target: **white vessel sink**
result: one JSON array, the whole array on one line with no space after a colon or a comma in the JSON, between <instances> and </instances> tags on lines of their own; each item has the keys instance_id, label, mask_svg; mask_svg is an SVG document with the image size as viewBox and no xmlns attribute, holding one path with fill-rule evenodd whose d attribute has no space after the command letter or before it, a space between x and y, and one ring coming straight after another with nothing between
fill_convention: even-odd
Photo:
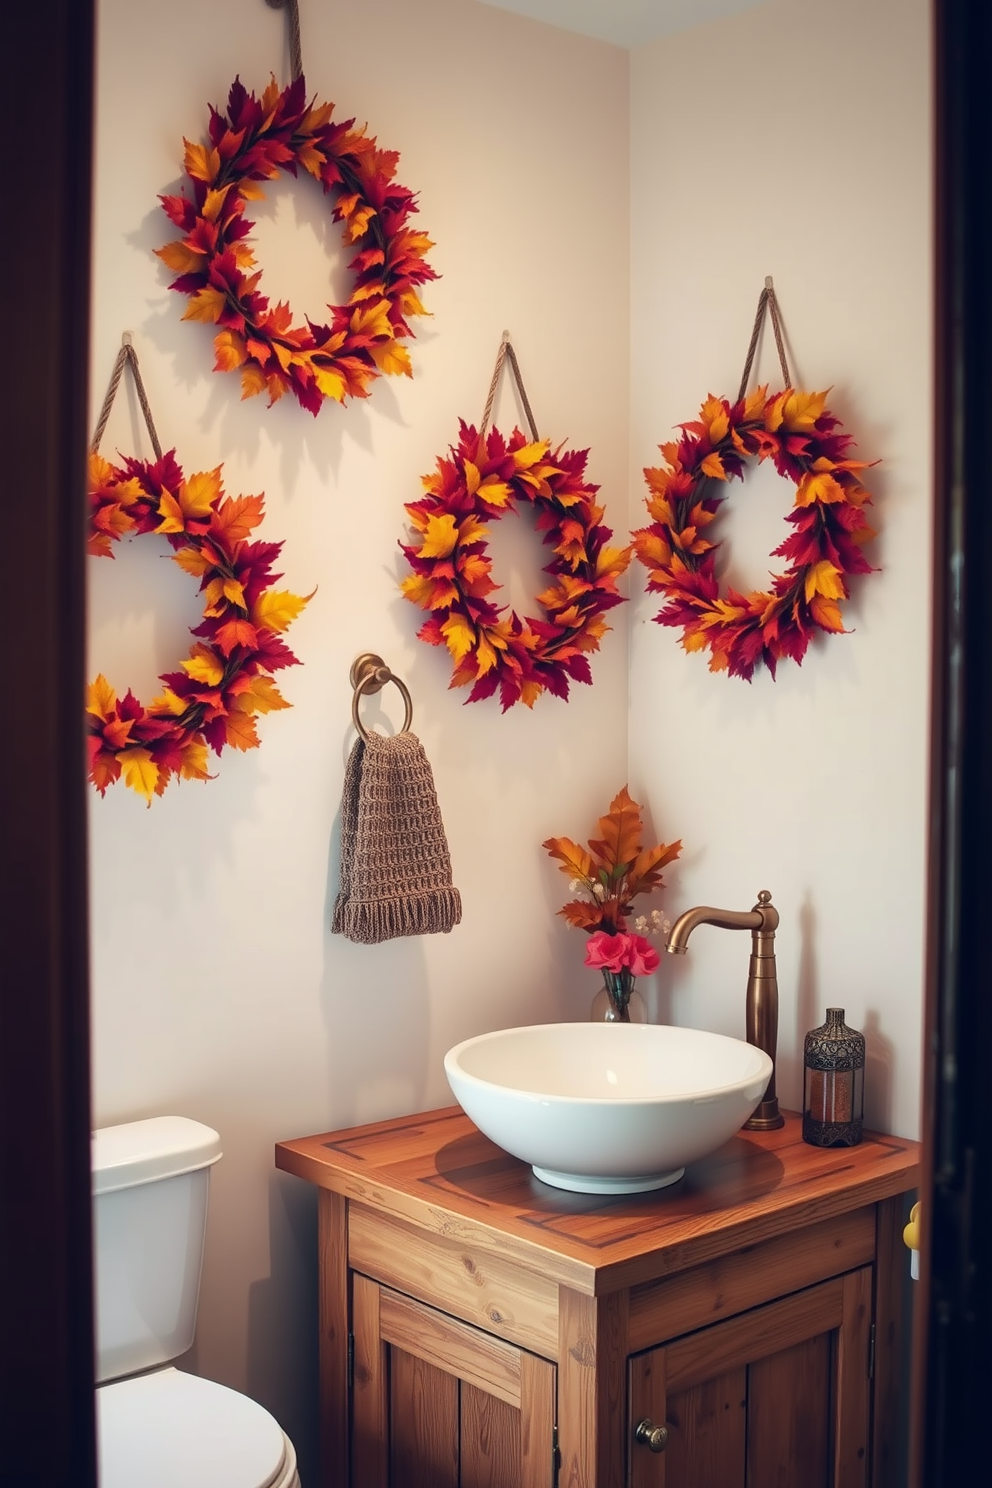
<instances>
[{"instance_id":1,"label":"white vessel sink","mask_svg":"<svg viewBox=\"0 0 992 1488\"><path fill-rule=\"evenodd\" d=\"M445 1056L445 1070L455 1098L478 1128L504 1150L532 1165L536 1177L556 1187L590 1193L629 1193L661 1188L681 1179L686 1165L711 1153L728 1140L754 1111L772 1074L772 1061L766 1053L741 1040L692 1028L588 1022L548 1024L502 1030L471 1038L453 1047Z\"/></svg>"}]
</instances>

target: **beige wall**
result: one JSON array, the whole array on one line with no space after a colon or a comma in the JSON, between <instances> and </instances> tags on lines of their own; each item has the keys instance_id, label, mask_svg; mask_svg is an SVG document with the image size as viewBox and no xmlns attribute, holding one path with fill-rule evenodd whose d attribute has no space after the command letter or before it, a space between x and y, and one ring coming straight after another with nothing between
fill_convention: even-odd
<instances>
[{"instance_id":1,"label":"beige wall","mask_svg":"<svg viewBox=\"0 0 992 1488\"><path fill-rule=\"evenodd\" d=\"M858 443L858 456L883 462L867 474L879 536L867 552L881 572L856 582L845 616L851 633L815 643L801 669L789 663L748 683L709 674L705 655L685 656L674 631L651 622L660 603L632 581L630 768L632 779L687 847L671 881L674 901L746 908L768 887L780 908L780 1089L792 1107L801 1101L802 1038L830 1004L843 1006L869 1039L868 1117L887 1131L918 1133L928 706L931 456L929 38L926 0L839 0L827 9L811 0L773 0L746 13L639 49L632 54L632 526L646 522L642 473L677 423L694 417L706 393L736 396L759 290L770 273L781 302L794 376L801 387L831 390L829 404ZM666 960L658 996L664 1018L740 1034L748 950L740 936L701 929L684 961ZM732 580L746 589L763 586L791 501L791 487L765 471L731 488L725 525ZM782 385L769 327L758 367L761 381Z\"/></svg>"},{"instance_id":2,"label":"beige wall","mask_svg":"<svg viewBox=\"0 0 992 1488\"><path fill-rule=\"evenodd\" d=\"M563 885L539 846L549 834L579 831L626 778L626 621L622 608L594 666L595 686L502 715L496 702L463 707L444 657L415 639L420 613L398 595L403 506L457 432L457 417L480 418L502 328L512 329L536 416L550 436L590 450L589 467L619 531L626 531L628 316L627 53L460 0L384 0L301 6L307 84L401 153L399 179L417 191L439 281L424 292L431 313L411 349L415 378L380 380L368 402L324 408L316 420L293 404L239 403L237 381L211 373L210 331L188 324L152 249L171 235L155 194L176 188L184 135L196 139L237 73L257 90L284 67L284 17L257 0L179 0L167 9L144 0L105 0L101 7L92 375L95 418L123 328L133 332L161 436L190 471L223 463L229 491L267 493L265 535L286 540L281 566L292 589L318 592L288 637L303 664L283 674L293 709L262 720L263 747L250 755L223 754L212 783L174 786L150 808L119 786L92 802L93 995L96 1120L102 1124L170 1109L215 1124L226 1147L215 1181L195 1364L202 1372L255 1393L308 1449L314 1386L312 1193L271 1169L274 1140L450 1101L441 1056L456 1040L503 1023L586 1016L595 982L581 963L583 939L554 920ZM344 760L351 743L349 665L363 649L378 650L409 684L446 822L465 920L453 934L361 948L328 933L329 904L337 883L338 812ZM146 689L187 650L186 626L198 618L195 596L145 538L113 563L92 559L91 668ZM281 218L259 241L268 287L318 311L325 251L341 257L317 192L280 187ZM121 397L104 448L133 451L138 432ZM497 412L502 427L518 419L509 393ZM534 543L518 543L523 569L536 569Z\"/></svg>"},{"instance_id":3,"label":"beige wall","mask_svg":"<svg viewBox=\"0 0 992 1488\"><path fill-rule=\"evenodd\" d=\"M318 593L288 636L303 665L284 675L292 710L263 719L260 751L221 757L214 782L170 789L150 810L119 786L91 803L94 1075L98 1123L175 1110L221 1130L194 1368L254 1395L276 1412L314 1469L313 1194L271 1169L273 1140L449 1101L441 1056L459 1038L503 1024L587 1016L594 976L581 966L582 939L554 919L565 884L539 847L548 834L582 835L628 772L660 835L687 843L662 904L668 913L700 901L744 907L767 885L782 908L783 1085L796 1104L801 1033L835 1000L872 1033L871 1115L902 1133L917 1130L922 924L929 494L928 82L924 0L839 0L829 15L805 0L787 0L629 53L465 0L368 0L301 7L308 86L401 151L400 180L417 190L439 273L412 354L416 378L378 382L368 402L308 415L294 405L240 404L233 380L210 373L209 331L188 324L151 250L170 236L155 194L177 188L182 136L197 138L237 71L255 89L286 73L283 17L257 0L178 1L166 11L144 0L101 0L92 385L94 417L124 328L133 332L162 438L189 471L223 463L230 492L267 492L266 536L282 540L288 586ZM776 275L799 379L833 389L832 404L872 458L882 572L861 584L848 611L855 633L815 648L804 667L746 685L712 676L654 624L639 568L631 574L630 638L624 609L594 666L595 687L502 716L494 703L462 707L443 657L414 640L419 617L397 594L402 510L464 416L479 417L501 329L512 329L542 432L585 448L617 534L643 521L641 467L706 392L736 387L757 292L766 272ZM329 935L343 763L351 741L348 667L362 649L379 650L412 687L417 730L432 761L466 915L453 935L361 948ZM90 666L142 692L184 652L197 601L147 538L113 563L91 560ZM301 308L320 305L328 257L342 286L341 251L316 193L282 183L257 231L267 288ZM740 1032L747 947L741 938L706 930L647 990L655 1016ZM736 565L759 581L789 496L757 480L728 519ZM535 546L506 522L492 545L514 602L535 593ZM131 402L120 398L103 449L149 452ZM506 394L497 421L518 416Z\"/></svg>"}]
</instances>

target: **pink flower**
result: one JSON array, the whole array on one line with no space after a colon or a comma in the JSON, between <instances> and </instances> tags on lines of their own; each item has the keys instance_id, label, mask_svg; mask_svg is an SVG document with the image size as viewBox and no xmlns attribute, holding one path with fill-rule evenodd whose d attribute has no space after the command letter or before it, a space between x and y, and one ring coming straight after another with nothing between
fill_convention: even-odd
<instances>
[{"instance_id":1,"label":"pink flower","mask_svg":"<svg viewBox=\"0 0 992 1488\"><path fill-rule=\"evenodd\" d=\"M619 972L625 963L626 943L630 937L621 933L611 936L602 930L591 935L587 941L585 964L594 968Z\"/></svg>"},{"instance_id":2,"label":"pink flower","mask_svg":"<svg viewBox=\"0 0 992 1488\"><path fill-rule=\"evenodd\" d=\"M658 952L653 948L645 937L634 934L625 937L629 943L627 963L635 976L647 975L658 967L660 960Z\"/></svg>"},{"instance_id":3,"label":"pink flower","mask_svg":"<svg viewBox=\"0 0 992 1488\"><path fill-rule=\"evenodd\" d=\"M644 976L659 966L659 955L643 936L622 932L613 936L601 931L591 935L587 942L585 964L591 967L617 973L628 967L634 976Z\"/></svg>"}]
</instances>

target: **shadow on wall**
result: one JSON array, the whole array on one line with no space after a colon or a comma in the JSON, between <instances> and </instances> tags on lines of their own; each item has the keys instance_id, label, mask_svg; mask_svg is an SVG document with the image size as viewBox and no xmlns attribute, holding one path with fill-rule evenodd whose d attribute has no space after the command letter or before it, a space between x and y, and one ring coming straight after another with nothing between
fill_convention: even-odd
<instances>
[{"instance_id":1,"label":"shadow on wall","mask_svg":"<svg viewBox=\"0 0 992 1488\"><path fill-rule=\"evenodd\" d=\"M295 1446L302 1483L318 1482L318 1322L317 1269L315 1265L317 1189L285 1175L273 1172L269 1184L269 1242L270 1274L249 1286L247 1317L247 1392L273 1414Z\"/></svg>"},{"instance_id":2,"label":"shadow on wall","mask_svg":"<svg viewBox=\"0 0 992 1488\"><path fill-rule=\"evenodd\" d=\"M865 1123L867 1128L883 1132L891 1131L893 1098L894 1044L882 1031L880 1013L875 1009L868 1008L865 1013L863 1031L866 1042L865 1094ZM817 983L815 939L817 927L816 912L808 891L799 912L800 952L797 982L797 1055L802 1075L803 1047L806 1032L822 1024L827 1013Z\"/></svg>"},{"instance_id":3,"label":"shadow on wall","mask_svg":"<svg viewBox=\"0 0 992 1488\"><path fill-rule=\"evenodd\" d=\"M334 821L329 848L327 891L324 907L325 955L320 997L328 1033L328 1059L331 1111L328 1115L329 1129L384 1119L400 1111L421 1111L427 1094L430 1045L430 1003L421 937L405 937L370 946L356 944L329 930L340 879L340 812Z\"/></svg>"}]
</instances>

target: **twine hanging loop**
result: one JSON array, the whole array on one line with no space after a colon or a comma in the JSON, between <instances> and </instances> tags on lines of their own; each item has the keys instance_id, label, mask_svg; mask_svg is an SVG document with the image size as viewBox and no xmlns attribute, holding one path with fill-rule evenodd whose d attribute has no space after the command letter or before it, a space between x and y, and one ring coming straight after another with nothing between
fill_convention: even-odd
<instances>
[{"instance_id":1,"label":"twine hanging loop","mask_svg":"<svg viewBox=\"0 0 992 1488\"><path fill-rule=\"evenodd\" d=\"M274 9L286 9L292 82L296 82L303 75L301 36L298 0L266 0L267 5Z\"/></svg>"},{"instance_id":2,"label":"twine hanging loop","mask_svg":"<svg viewBox=\"0 0 992 1488\"><path fill-rule=\"evenodd\" d=\"M789 389L792 385L785 350L778 304L771 276L767 276L759 297L752 333L738 395L738 402L744 398L751 372L759 336L766 311L770 312L783 380L783 387Z\"/></svg>"},{"instance_id":3,"label":"twine hanging loop","mask_svg":"<svg viewBox=\"0 0 992 1488\"><path fill-rule=\"evenodd\" d=\"M106 427L125 365L129 365L142 412L156 459L161 459L163 453L154 423L139 368L137 356L130 331L125 331L122 336L122 345L115 362L107 392L90 447L93 453L97 452Z\"/></svg>"},{"instance_id":4,"label":"twine hanging loop","mask_svg":"<svg viewBox=\"0 0 992 1488\"><path fill-rule=\"evenodd\" d=\"M540 438L523 382L517 358L510 339L509 330L504 330L499 348L479 433L480 440L484 437L488 428L499 382L505 361L509 359L511 370L514 377L533 440L537 442Z\"/></svg>"}]
</instances>

